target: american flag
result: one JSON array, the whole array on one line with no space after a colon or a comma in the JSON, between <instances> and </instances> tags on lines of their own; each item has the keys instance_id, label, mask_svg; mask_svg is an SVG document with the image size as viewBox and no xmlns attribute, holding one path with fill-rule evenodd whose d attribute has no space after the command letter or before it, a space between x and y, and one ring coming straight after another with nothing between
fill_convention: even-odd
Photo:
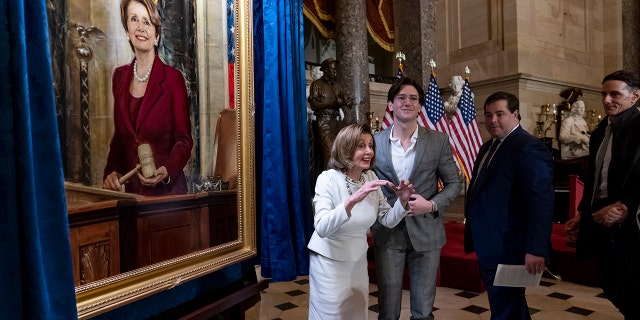
<instances>
[{"instance_id":1,"label":"american flag","mask_svg":"<svg viewBox=\"0 0 640 320\"><path fill-rule=\"evenodd\" d=\"M477 121L476 112L475 107L468 80L465 80L462 93L458 103L457 110L450 123L450 139L452 140L454 148L461 164L461 168L468 182L469 182L471 173L473 169L473 165L478 153L482 140Z\"/></svg>"},{"instance_id":2,"label":"american flag","mask_svg":"<svg viewBox=\"0 0 640 320\"><path fill-rule=\"evenodd\" d=\"M459 157L454 147L453 141L452 141L447 117L446 117L444 105L442 101L434 74L432 72L429 85L427 89L426 99L422 107L422 111L418 119L419 124L422 120L426 125L424 125L436 131L443 132L448 136L455 162L460 170L460 167L458 159Z\"/></svg>"},{"instance_id":3,"label":"american flag","mask_svg":"<svg viewBox=\"0 0 640 320\"><path fill-rule=\"evenodd\" d=\"M227 49L228 57L228 80L229 108L234 110L235 102L235 90L234 86L235 82L235 59L234 26L235 13L234 8L234 0L227 0L227 33L228 45Z\"/></svg>"},{"instance_id":4,"label":"american flag","mask_svg":"<svg viewBox=\"0 0 640 320\"><path fill-rule=\"evenodd\" d=\"M433 74L431 74L429 85L427 91L426 98L422 107L422 111L419 116L418 121L421 125L431 128L431 129L445 133L449 136L449 125L448 125L444 107L436 80Z\"/></svg>"}]
</instances>

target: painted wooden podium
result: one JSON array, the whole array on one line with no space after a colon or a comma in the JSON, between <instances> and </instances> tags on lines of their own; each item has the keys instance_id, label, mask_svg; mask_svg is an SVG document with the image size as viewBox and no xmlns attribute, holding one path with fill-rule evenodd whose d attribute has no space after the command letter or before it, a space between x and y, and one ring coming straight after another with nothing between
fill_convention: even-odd
<instances>
[{"instance_id":1,"label":"painted wooden podium","mask_svg":"<svg viewBox=\"0 0 640 320\"><path fill-rule=\"evenodd\" d=\"M80 285L181 256L238 239L237 190L213 191L171 196L155 197L147 197L117 192L70 183L65 183L70 233L70 238L75 285Z\"/></svg>"}]
</instances>

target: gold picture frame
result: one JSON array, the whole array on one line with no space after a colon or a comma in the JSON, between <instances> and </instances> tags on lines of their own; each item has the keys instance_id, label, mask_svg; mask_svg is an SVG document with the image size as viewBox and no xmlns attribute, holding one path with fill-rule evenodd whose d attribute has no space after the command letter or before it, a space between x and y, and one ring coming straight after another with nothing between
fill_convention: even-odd
<instances>
[{"instance_id":1,"label":"gold picture frame","mask_svg":"<svg viewBox=\"0 0 640 320\"><path fill-rule=\"evenodd\" d=\"M237 201L239 221L238 239L210 248L85 284L76 287L77 308L79 319L86 319L160 292L250 258L256 255L256 223L254 149L255 144L254 121L255 108L253 93L253 69L252 0L237 0L234 6L234 25L235 29L234 48L235 53L234 78L237 142L237 158L238 176ZM206 23L208 13L206 0L196 0L198 45L198 69L200 73L204 72L209 46L200 40L206 37L207 29L200 23ZM205 76L199 79L199 88L206 88L214 82ZM207 105L207 96L201 94L200 103Z\"/></svg>"}]
</instances>

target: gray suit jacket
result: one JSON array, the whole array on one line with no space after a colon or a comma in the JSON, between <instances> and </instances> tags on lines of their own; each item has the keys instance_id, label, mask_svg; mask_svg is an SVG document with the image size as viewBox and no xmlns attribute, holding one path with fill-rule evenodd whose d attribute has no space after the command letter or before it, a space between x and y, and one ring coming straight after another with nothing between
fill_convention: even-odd
<instances>
[{"instance_id":1,"label":"gray suit jacket","mask_svg":"<svg viewBox=\"0 0 640 320\"><path fill-rule=\"evenodd\" d=\"M427 214L404 218L405 225L413 247L416 251L427 251L439 249L444 245L446 241L442 219L442 209L447 206L461 193L461 182L456 164L453 158L448 136L443 133L419 126L418 131L418 137L415 148L415 156L414 165L409 180L414 186L416 193L421 194L425 199L436 201L440 214ZM390 134L391 128L387 129L375 135L376 149L376 158L374 170L378 177L398 184L399 180L394 169L390 152L391 148ZM401 228L402 224L392 229L387 228L376 222L372 227L374 242L377 246L384 246L391 233L394 229ZM393 204L397 198L394 192L387 187L383 187L383 191L389 203ZM438 178L442 181L444 188L438 193Z\"/></svg>"}]
</instances>

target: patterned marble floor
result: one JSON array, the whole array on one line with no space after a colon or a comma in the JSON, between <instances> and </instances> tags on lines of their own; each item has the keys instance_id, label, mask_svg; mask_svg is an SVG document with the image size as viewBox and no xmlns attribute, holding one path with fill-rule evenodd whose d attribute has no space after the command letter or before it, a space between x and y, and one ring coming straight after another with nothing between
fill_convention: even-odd
<instances>
[{"instance_id":1,"label":"patterned marble floor","mask_svg":"<svg viewBox=\"0 0 640 320\"><path fill-rule=\"evenodd\" d=\"M622 316L612 304L602 296L602 291L598 288L588 287L567 282L543 278L539 287L527 288L527 299L533 320L576 320L581 319L604 320L623 320ZM303 320L308 318L308 277L298 277L295 281L287 282L271 283L268 289L261 293L261 301L246 312L246 320ZM439 320L467 320L490 319L490 312L486 292L480 294L451 288L439 287L437 291L434 316ZM377 286L370 283L370 298L369 319L377 319ZM403 290L403 307L400 320L410 319L409 306L409 291Z\"/></svg>"}]
</instances>

